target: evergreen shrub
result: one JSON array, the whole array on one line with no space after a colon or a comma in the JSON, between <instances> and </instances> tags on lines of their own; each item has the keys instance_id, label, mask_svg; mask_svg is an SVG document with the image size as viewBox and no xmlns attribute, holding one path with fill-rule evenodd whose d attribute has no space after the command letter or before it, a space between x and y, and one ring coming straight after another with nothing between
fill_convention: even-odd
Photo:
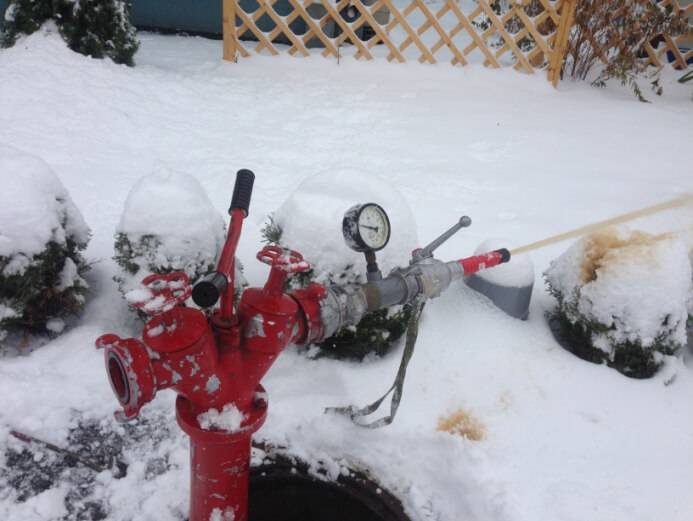
<instances>
[{"instance_id":1,"label":"evergreen shrub","mask_svg":"<svg viewBox=\"0 0 693 521\"><path fill-rule=\"evenodd\" d=\"M143 178L132 188L126 200L120 222L116 231L113 257L120 269L114 278L122 295L140 287L141 280L152 273L162 274L183 271L189 276L192 284L208 273L215 270L217 258L225 241L225 224L222 215L214 208L202 186L192 176L168 171L164 169ZM241 271L242 267L237 260L236 288L239 292L245 284Z\"/></svg>"},{"instance_id":2,"label":"evergreen shrub","mask_svg":"<svg viewBox=\"0 0 693 521\"><path fill-rule=\"evenodd\" d=\"M646 378L655 374L667 355L674 355L687 341L687 322L693 299L693 285L688 251L683 241L672 235L651 235L640 232L619 232L611 230L584 237L552 263L544 274L551 294L558 300L558 306L551 318L559 334L572 352L583 359L596 363L605 363L628 377Z\"/></svg>"},{"instance_id":3,"label":"evergreen shrub","mask_svg":"<svg viewBox=\"0 0 693 521\"><path fill-rule=\"evenodd\" d=\"M408 204L392 184L372 174L347 168L335 168L330 171L310 177L303 181L274 214L270 216L262 232L266 242L299 251L311 265L311 271L294 275L287 280L290 288L304 287L313 282L346 288L366 282L366 264L363 254L352 251L345 243L342 234L342 218L345 212L356 203L377 202L387 211L393 229L389 245L377 253L379 265L385 277L395 266L406 265L411 252L418 244L414 219ZM311 355L360 360L373 355L383 355L396 345L406 330L411 310L409 306L395 306L366 314L357 326L349 326L309 349Z\"/></svg>"},{"instance_id":4,"label":"evergreen shrub","mask_svg":"<svg viewBox=\"0 0 693 521\"><path fill-rule=\"evenodd\" d=\"M56 23L63 38L71 49L79 53L96 58L110 58L116 63L134 65L133 57L139 46L136 36L136 31L129 19L130 3L125 0L11 0L5 14L5 20L0 42L5 47L13 46L20 34L31 34L39 29L47 20L52 20Z\"/></svg>"},{"instance_id":5,"label":"evergreen shrub","mask_svg":"<svg viewBox=\"0 0 693 521\"><path fill-rule=\"evenodd\" d=\"M65 326L64 318L78 313L83 309L88 285L82 276L89 268L82 254L89 241L89 230L68 192L50 168L40 159L9 147L0 146L0 174L14 180L0 191L0 340L6 337L8 332L17 331L36 333L60 333Z\"/></svg>"}]
</instances>

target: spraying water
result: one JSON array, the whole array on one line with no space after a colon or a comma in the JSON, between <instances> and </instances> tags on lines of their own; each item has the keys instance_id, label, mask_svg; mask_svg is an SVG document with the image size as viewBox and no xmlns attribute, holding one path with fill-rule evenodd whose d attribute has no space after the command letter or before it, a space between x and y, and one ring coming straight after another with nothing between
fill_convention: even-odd
<instances>
[{"instance_id":1,"label":"spraying water","mask_svg":"<svg viewBox=\"0 0 693 521\"><path fill-rule=\"evenodd\" d=\"M693 194L687 194L675 199L662 203L634 211L609 219L590 224L573 230L549 237L545 239L511 250L511 255L515 255L537 249L555 243L594 232L606 227L613 226L656 213L667 210L688 205L693 203Z\"/></svg>"}]
</instances>

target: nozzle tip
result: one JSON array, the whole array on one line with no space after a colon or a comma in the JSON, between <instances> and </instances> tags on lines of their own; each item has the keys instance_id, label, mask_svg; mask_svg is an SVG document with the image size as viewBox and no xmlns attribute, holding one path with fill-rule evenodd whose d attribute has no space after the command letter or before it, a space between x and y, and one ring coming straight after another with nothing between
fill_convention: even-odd
<instances>
[{"instance_id":1,"label":"nozzle tip","mask_svg":"<svg viewBox=\"0 0 693 521\"><path fill-rule=\"evenodd\" d=\"M511 258L511 254L509 250L505 248L500 248L502 249L498 249L495 251L501 255L501 263L505 263L509 261Z\"/></svg>"}]
</instances>

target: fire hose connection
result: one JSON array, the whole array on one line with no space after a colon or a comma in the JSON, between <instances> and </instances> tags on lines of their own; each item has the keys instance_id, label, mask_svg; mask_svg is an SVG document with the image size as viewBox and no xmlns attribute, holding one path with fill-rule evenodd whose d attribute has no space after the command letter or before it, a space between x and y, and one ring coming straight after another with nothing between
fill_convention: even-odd
<instances>
[{"instance_id":1,"label":"fire hose connection","mask_svg":"<svg viewBox=\"0 0 693 521\"><path fill-rule=\"evenodd\" d=\"M267 396L260 382L281 352L290 344L304 345L322 340L345 326L357 324L367 311L401 303L412 303L416 308L407 332L407 349L394 388L398 389L389 420L377 425L392 422L401 393L405 369L413 350L423 300L437 297L454 281L466 274L509 261L511 255L504 249L446 263L433 258L433 251L456 232L472 222L466 216L428 246L413 253L410 264L383 277L377 266L375 252L385 247L390 237L390 223L384 209L375 203L360 204L347 211L342 227L348 245L366 255L368 283L348 291L315 283L303 289L286 292L286 277L311 268L299 252L268 245L257 254L257 259L271 267L265 286L244 289L238 304L234 298L235 255L244 219L248 215L255 175L248 170L240 170L237 175L229 212L231 217L227 238L215 270L193 288L184 272L149 276L142 281L148 298L134 305L152 317L146 324L141 339L102 335L95 344L104 350L106 372L121 409L115 415L120 420L134 419L157 392L169 388L177 392L176 415L179 426L190 436L191 458L190 521L207 521L220 512L237 521L247 521L251 435L264 424L267 412ZM228 409L241 419L232 426L220 426L203 421L213 409L217 414ZM198 305L212 309L209 315L184 305L190 295Z\"/></svg>"}]
</instances>

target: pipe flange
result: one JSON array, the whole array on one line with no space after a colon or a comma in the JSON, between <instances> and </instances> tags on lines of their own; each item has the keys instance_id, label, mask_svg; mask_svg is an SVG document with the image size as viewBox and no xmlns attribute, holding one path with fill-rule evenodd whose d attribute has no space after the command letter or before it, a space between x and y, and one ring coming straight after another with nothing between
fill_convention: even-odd
<instances>
[{"instance_id":1,"label":"pipe flange","mask_svg":"<svg viewBox=\"0 0 693 521\"><path fill-rule=\"evenodd\" d=\"M255 398L251 404L249 410L243 411L245 418L238 431L231 432L220 430L208 430L200 427L197 416L204 411L195 410L192 402L179 394L176 401L176 418L182 430L197 441L205 443L232 443L246 439L259 429L265 423L268 405L266 390L259 384L255 392Z\"/></svg>"},{"instance_id":2,"label":"pipe flange","mask_svg":"<svg viewBox=\"0 0 693 521\"><path fill-rule=\"evenodd\" d=\"M114 335L104 335L97 340L97 346L105 349L104 358L110 385L123 410L116 412L116 419L120 421L128 420L137 416L141 408L152 399L156 393L156 384L150 357L144 344L135 338L122 339Z\"/></svg>"}]
</instances>

